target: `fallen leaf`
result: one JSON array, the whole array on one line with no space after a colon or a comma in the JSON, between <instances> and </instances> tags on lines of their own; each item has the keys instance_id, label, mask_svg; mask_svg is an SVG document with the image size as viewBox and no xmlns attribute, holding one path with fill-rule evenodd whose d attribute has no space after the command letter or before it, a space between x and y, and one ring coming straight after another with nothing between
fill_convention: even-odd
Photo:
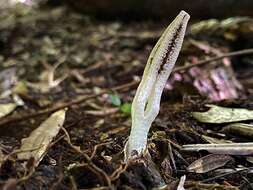
<instances>
[{"instance_id":1,"label":"fallen leaf","mask_svg":"<svg viewBox=\"0 0 253 190\"><path fill-rule=\"evenodd\" d=\"M237 136L239 135L250 138L253 138L253 125L251 124L235 123L231 124L230 124L226 126L222 129L222 133L223 132L227 134L232 134Z\"/></svg>"},{"instance_id":2,"label":"fallen leaf","mask_svg":"<svg viewBox=\"0 0 253 190\"><path fill-rule=\"evenodd\" d=\"M54 113L37 128L31 132L31 134L26 138L22 139L22 144L20 149L20 153L17 155L19 160L28 160L33 157L35 160L35 165L37 166L42 159L46 152L50 144L53 139L58 133L60 129L63 125L65 118L65 114L66 110L61 110Z\"/></svg>"},{"instance_id":3,"label":"fallen leaf","mask_svg":"<svg viewBox=\"0 0 253 190\"><path fill-rule=\"evenodd\" d=\"M227 155L223 155L211 154L206 156L205 156L195 161L191 164L188 166L187 170L190 172L201 173L205 173L213 170L223 166L229 161L233 158Z\"/></svg>"},{"instance_id":4,"label":"fallen leaf","mask_svg":"<svg viewBox=\"0 0 253 190\"><path fill-rule=\"evenodd\" d=\"M6 104L0 104L0 118L1 118L9 114L13 111L14 111L17 106L15 103L8 103Z\"/></svg>"},{"instance_id":5,"label":"fallen leaf","mask_svg":"<svg viewBox=\"0 0 253 190\"><path fill-rule=\"evenodd\" d=\"M226 123L242 121L249 120L253 120L253 110L249 110L240 108L227 108L214 105L208 105L206 106L211 108L206 112L194 112L193 111L192 116L200 122L207 123Z\"/></svg>"}]
</instances>

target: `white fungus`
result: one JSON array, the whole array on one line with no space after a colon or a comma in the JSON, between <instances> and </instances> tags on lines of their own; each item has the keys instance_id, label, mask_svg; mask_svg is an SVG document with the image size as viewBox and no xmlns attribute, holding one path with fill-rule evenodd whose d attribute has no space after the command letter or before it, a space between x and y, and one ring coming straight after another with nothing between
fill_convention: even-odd
<instances>
[{"instance_id":1,"label":"white fungus","mask_svg":"<svg viewBox=\"0 0 253 190\"><path fill-rule=\"evenodd\" d=\"M137 156L143 155L146 149L148 133L152 123L158 114L159 113L161 96L165 85L168 78L173 68L179 54L183 41L187 24L190 17L185 11L181 11L171 24L169 25L160 38L153 49L148 59L143 75L142 79L139 85L135 96L133 100L131 111L132 121L132 125L130 135L127 143L126 143L124 151L125 155L125 161L131 160Z\"/></svg>"}]
</instances>

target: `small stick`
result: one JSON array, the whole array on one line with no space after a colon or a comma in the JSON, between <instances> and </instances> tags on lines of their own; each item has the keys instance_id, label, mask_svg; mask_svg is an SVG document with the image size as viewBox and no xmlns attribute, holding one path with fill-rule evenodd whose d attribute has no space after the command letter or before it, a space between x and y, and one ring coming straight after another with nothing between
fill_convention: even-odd
<instances>
[{"instance_id":1,"label":"small stick","mask_svg":"<svg viewBox=\"0 0 253 190\"><path fill-rule=\"evenodd\" d=\"M100 178L103 177L109 188L110 186L111 188L111 181L109 177L106 172L94 164L91 159L87 154L80 150L80 148L72 144L70 137L67 131L64 127L61 127L61 128L65 134L67 143L69 144L71 148L83 156L86 160L87 164L92 171L96 174L102 183L103 183L103 179Z\"/></svg>"},{"instance_id":2,"label":"small stick","mask_svg":"<svg viewBox=\"0 0 253 190\"><path fill-rule=\"evenodd\" d=\"M211 153L218 154L237 155L252 155L253 153L253 143L226 143L224 144L193 144L183 145L182 148L183 151L198 151L205 150Z\"/></svg>"},{"instance_id":3,"label":"small stick","mask_svg":"<svg viewBox=\"0 0 253 190\"><path fill-rule=\"evenodd\" d=\"M172 72L173 73L184 70L187 70L193 67L197 66L201 66L203 65L211 62L220 60L227 57L231 57L243 55L253 54L253 48L249 49L245 49L237 51L226 53L220 56L219 56L205 60L199 61L198 63L194 64L186 65L175 68Z\"/></svg>"}]
</instances>

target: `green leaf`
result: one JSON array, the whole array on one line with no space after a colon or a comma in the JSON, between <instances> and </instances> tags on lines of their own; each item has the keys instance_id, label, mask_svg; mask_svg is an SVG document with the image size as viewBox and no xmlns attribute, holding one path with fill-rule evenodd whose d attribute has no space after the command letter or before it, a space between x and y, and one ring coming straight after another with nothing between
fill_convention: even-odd
<instances>
[{"instance_id":1,"label":"green leaf","mask_svg":"<svg viewBox=\"0 0 253 190\"><path fill-rule=\"evenodd\" d=\"M109 97L109 101L115 106L120 106L121 105L121 101L119 96L116 94L110 94Z\"/></svg>"},{"instance_id":2,"label":"green leaf","mask_svg":"<svg viewBox=\"0 0 253 190\"><path fill-rule=\"evenodd\" d=\"M131 105L132 107L131 103L124 103L120 108L121 111L127 115L131 115Z\"/></svg>"}]
</instances>

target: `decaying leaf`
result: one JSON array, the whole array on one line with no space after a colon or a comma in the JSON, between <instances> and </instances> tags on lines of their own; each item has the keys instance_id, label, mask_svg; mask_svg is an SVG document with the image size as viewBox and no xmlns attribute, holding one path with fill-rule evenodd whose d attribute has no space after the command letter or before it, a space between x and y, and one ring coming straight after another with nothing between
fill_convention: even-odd
<instances>
[{"instance_id":1,"label":"decaying leaf","mask_svg":"<svg viewBox=\"0 0 253 190\"><path fill-rule=\"evenodd\" d=\"M188 166L187 170L190 172L201 173L205 173L213 170L223 166L229 161L233 158L227 155L223 155L211 154L206 156L205 156L195 161L191 164Z\"/></svg>"},{"instance_id":2,"label":"decaying leaf","mask_svg":"<svg viewBox=\"0 0 253 190\"><path fill-rule=\"evenodd\" d=\"M18 154L18 159L23 160L29 160L32 156L35 160L35 165L38 165L39 163L42 159L45 154L48 147L53 139L58 133L64 122L65 118L65 114L66 110L61 110L54 113L46 120L36 129L31 133L29 137L22 139L22 144L20 149L21 153Z\"/></svg>"},{"instance_id":3,"label":"decaying leaf","mask_svg":"<svg viewBox=\"0 0 253 190\"><path fill-rule=\"evenodd\" d=\"M222 131L228 134L230 134L242 136L246 137L253 138L253 125L249 124L237 123L232 123L234 124L230 124L226 126L222 129Z\"/></svg>"},{"instance_id":4,"label":"decaying leaf","mask_svg":"<svg viewBox=\"0 0 253 190\"><path fill-rule=\"evenodd\" d=\"M9 114L13 111L14 111L17 106L15 103L8 103L6 104L0 104L0 118L1 118Z\"/></svg>"},{"instance_id":5,"label":"decaying leaf","mask_svg":"<svg viewBox=\"0 0 253 190\"><path fill-rule=\"evenodd\" d=\"M196 144L184 145L182 146L182 150L187 151L198 151L205 150L211 153L219 154L238 155L253 155L253 143L226 143L224 144Z\"/></svg>"},{"instance_id":6,"label":"decaying leaf","mask_svg":"<svg viewBox=\"0 0 253 190\"><path fill-rule=\"evenodd\" d=\"M192 116L200 122L207 123L226 123L242 121L249 120L253 120L253 110L249 110L240 108L227 108L214 105L208 105L206 106L211 108L206 112L194 112L193 111Z\"/></svg>"}]
</instances>

